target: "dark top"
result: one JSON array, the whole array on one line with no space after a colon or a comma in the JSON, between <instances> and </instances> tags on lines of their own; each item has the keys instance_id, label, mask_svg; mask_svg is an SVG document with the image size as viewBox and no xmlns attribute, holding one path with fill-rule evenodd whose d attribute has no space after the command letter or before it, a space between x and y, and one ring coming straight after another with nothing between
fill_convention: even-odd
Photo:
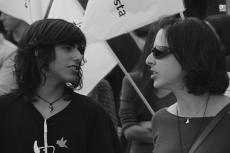
<instances>
[{"instance_id":1,"label":"dark top","mask_svg":"<svg viewBox=\"0 0 230 153\"><path fill-rule=\"evenodd\" d=\"M136 102L135 98L137 94L136 90L133 87L126 76L125 76L123 80L121 96L120 113L119 112L121 122L122 124L123 130L125 130L129 127L133 125L137 125L139 123L137 122L146 121L151 121L152 115L145 105L145 109L140 110L138 103L142 104L140 105L144 105L146 104L142 101ZM151 107L154 111L157 111L162 108L167 107L175 103L176 99L175 94L171 93L166 96L162 98L157 98L157 101L148 101L148 99L146 99ZM130 75L133 80L138 87L141 82L139 81L141 76L140 73L130 73ZM156 96L153 93L152 96Z\"/></svg>"},{"instance_id":2,"label":"dark top","mask_svg":"<svg viewBox=\"0 0 230 153\"><path fill-rule=\"evenodd\" d=\"M48 152L51 153L122 153L122 149L112 122L108 114L99 103L88 97L79 94L75 94L68 106L58 113L47 119L47 123L48 131L47 135L48 139ZM0 153L39 153L44 151L44 118L31 102L25 102L21 97L16 98L11 94L0 97Z\"/></svg>"},{"instance_id":3,"label":"dark top","mask_svg":"<svg viewBox=\"0 0 230 153\"><path fill-rule=\"evenodd\" d=\"M214 117L194 118L190 118L190 123L186 124L186 119L182 117L178 117L179 123L179 128L178 127L177 116L170 113L164 108L155 114L152 119L152 124L154 147L153 153L180 153L180 142L179 129L180 129L181 140L183 153L187 153L195 137L198 137L200 134L210 122ZM207 138L198 149L195 153L230 153L230 147L229 143L230 137L230 114L228 114L218 125ZM203 124L202 122L203 119Z\"/></svg>"}]
</instances>

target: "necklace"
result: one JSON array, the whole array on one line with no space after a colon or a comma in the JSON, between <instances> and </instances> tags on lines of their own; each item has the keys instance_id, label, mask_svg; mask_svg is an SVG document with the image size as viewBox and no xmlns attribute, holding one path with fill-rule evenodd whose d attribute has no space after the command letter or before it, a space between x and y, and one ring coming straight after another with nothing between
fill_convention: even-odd
<instances>
[{"instance_id":1,"label":"necklace","mask_svg":"<svg viewBox=\"0 0 230 153\"><path fill-rule=\"evenodd\" d=\"M206 111L210 96L210 95L209 93L207 100L205 107L205 108L202 119L201 123L195 136L191 144L189 149L190 149L197 137L201 127L203 123L204 118ZM177 121L178 129L180 144L180 152L183 153L182 148L182 144L181 135L180 130L181 132L180 127L180 126L178 114L178 109L176 109L177 115Z\"/></svg>"},{"instance_id":2,"label":"necklace","mask_svg":"<svg viewBox=\"0 0 230 153\"><path fill-rule=\"evenodd\" d=\"M35 94L37 97L48 103L49 103L50 113L54 110L53 104L62 98L63 98L64 94L56 100L52 102L50 102L46 100L39 96L40 95Z\"/></svg>"},{"instance_id":3,"label":"necklace","mask_svg":"<svg viewBox=\"0 0 230 153\"><path fill-rule=\"evenodd\" d=\"M178 113L179 111L183 117L186 118L186 124L188 124L190 119L197 115L205 105L201 106L199 110L191 117L185 117L181 111L180 110L177 104L176 108Z\"/></svg>"}]
</instances>

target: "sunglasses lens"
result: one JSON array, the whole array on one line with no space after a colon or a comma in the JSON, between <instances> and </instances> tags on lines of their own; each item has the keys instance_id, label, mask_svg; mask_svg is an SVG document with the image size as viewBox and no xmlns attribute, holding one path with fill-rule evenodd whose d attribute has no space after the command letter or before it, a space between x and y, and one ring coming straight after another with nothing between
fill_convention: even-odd
<instances>
[{"instance_id":1,"label":"sunglasses lens","mask_svg":"<svg viewBox=\"0 0 230 153\"><path fill-rule=\"evenodd\" d=\"M163 51L157 49L156 47L154 50L154 56L158 58L162 56L164 53L165 52L161 52Z\"/></svg>"},{"instance_id":2,"label":"sunglasses lens","mask_svg":"<svg viewBox=\"0 0 230 153\"><path fill-rule=\"evenodd\" d=\"M157 46L153 48L152 52L154 57L156 58L160 58L170 53L171 53L167 47L161 47Z\"/></svg>"}]
</instances>

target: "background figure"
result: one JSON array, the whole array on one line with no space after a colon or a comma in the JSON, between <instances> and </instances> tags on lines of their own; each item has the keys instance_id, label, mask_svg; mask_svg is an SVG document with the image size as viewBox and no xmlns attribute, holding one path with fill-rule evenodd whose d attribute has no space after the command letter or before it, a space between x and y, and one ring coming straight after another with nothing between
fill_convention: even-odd
<instances>
[{"instance_id":1,"label":"background figure","mask_svg":"<svg viewBox=\"0 0 230 153\"><path fill-rule=\"evenodd\" d=\"M24 32L29 25L29 24L25 22L25 21L14 17L3 12L1 14L0 20L2 21L5 32L6 30L5 38L17 46L18 43Z\"/></svg>"},{"instance_id":2,"label":"background figure","mask_svg":"<svg viewBox=\"0 0 230 153\"><path fill-rule=\"evenodd\" d=\"M51 149L55 149L55 152L60 152L71 153L75 152L84 153L123 153L122 148L112 121L105 109L92 98L73 92L82 88L82 81L83 73L81 67L85 62L84 55L86 44L86 40L85 36L77 26L62 19L46 19L37 21L32 24L27 28L19 42L17 53L15 57L15 69L14 73L18 87L12 93L0 96L0 152L21 152L25 153L40 152L45 152L44 147L47 146ZM18 144L13 146L11 144Z\"/></svg>"},{"instance_id":3,"label":"background figure","mask_svg":"<svg viewBox=\"0 0 230 153\"><path fill-rule=\"evenodd\" d=\"M109 45L116 55L126 70L129 72L133 69L135 64L136 64L140 57L141 53L141 51L129 33L127 33L111 39L107 41ZM121 90L122 80L125 75L118 65L104 78L110 83L110 84L112 88L114 96L117 112L118 113L120 105L120 94Z\"/></svg>"},{"instance_id":4,"label":"background figure","mask_svg":"<svg viewBox=\"0 0 230 153\"><path fill-rule=\"evenodd\" d=\"M159 21L161 30L157 34L154 43L154 48L152 52L145 61L150 67L150 71L154 73L150 76L154 81L154 87L160 89L167 89L172 91L175 95L178 102L167 108L164 108L159 111L153 116L152 121L153 138L154 148L153 153L173 152L178 153L187 153L194 143L199 137L204 130L220 111L230 102L230 98L223 95L225 92L229 84L229 78L226 71L225 57L219 43L218 39L207 24L203 21L194 18L178 19L174 17L165 17ZM226 153L230 151L230 147L228 141L230 138L230 114L228 113L213 130L199 147L196 151L196 153L217 153L221 152Z\"/></svg>"},{"instance_id":5,"label":"background figure","mask_svg":"<svg viewBox=\"0 0 230 153\"><path fill-rule=\"evenodd\" d=\"M89 94L88 96L95 99L97 101L102 105L109 114L113 122L115 128L118 133L118 120L115 106L115 102L112 89L108 81L104 79L103 78Z\"/></svg>"},{"instance_id":6,"label":"background figure","mask_svg":"<svg viewBox=\"0 0 230 153\"><path fill-rule=\"evenodd\" d=\"M4 37L6 33L6 32L3 25L2 20L0 20L0 31L3 35ZM1 17L1 13L2 13L0 10L0 15Z\"/></svg>"},{"instance_id":7,"label":"background figure","mask_svg":"<svg viewBox=\"0 0 230 153\"><path fill-rule=\"evenodd\" d=\"M136 153L151 153L153 149L153 145L151 127L151 121L152 115L131 84L126 76L125 76L123 80L120 101L121 99L120 110L119 114L122 126L125 137L133 143L129 142L127 147L125 152ZM134 81L152 108L155 112L162 108L167 107L171 105L176 102L176 98L175 98L174 94L169 91L161 89L155 89L153 86L153 80L151 80L150 75L149 67L145 64L145 60L150 53L151 52L152 44L155 39L156 34L159 29L156 21L151 27L148 34L146 43L144 48L144 52L143 52L139 61L136 65L134 69L130 74L131 77Z\"/></svg>"},{"instance_id":8,"label":"background figure","mask_svg":"<svg viewBox=\"0 0 230 153\"><path fill-rule=\"evenodd\" d=\"M230 15L213 15L211 16L207 16L209 17L205 18L206 23L207 23L216 35L218 38L220 42L221 46L225 52L226 59L227 65L227 70L230 71L230 27Z\"/></svg>"},{"instance_id":9,"label":"background figure","mask_svg":"<svg viewBox=\"0 0 230 153\"><path fill-rule=\"evenodd\" d=\"M16 85L15 81L13 77L14 64L13 60L16 52L16 46L10 42L4 39L3 35L0 32L0 95L2 95L8 93L13 89L17 86Z\"/></svg>"}]
</instances>

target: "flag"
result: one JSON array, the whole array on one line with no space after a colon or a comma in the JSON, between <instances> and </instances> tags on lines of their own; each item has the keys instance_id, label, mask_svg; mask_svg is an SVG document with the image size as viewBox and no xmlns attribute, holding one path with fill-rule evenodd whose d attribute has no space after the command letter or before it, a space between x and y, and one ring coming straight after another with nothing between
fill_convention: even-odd
<instances>
[{"instance_id":1,"label":"flag","mask_svg":"<svg viewBox=\"0 0 230 153\"><path fill-rule=\"evenodd\" d=\"M83 73L83 87L81 90L75 91L81 94L86 95L96 86L99 81L103 78L115 67L117 63L116 59L112 53L111 49L105 41L95 43L87 44L84 57L87 61L82 67ZM79 4L78 0L54 0L49 13L48 18L56 18L63 19L69 22L74 23L78 26L81 27L84 11L80 4Z\"/></svg>"},{"instance_id":2,"label":"flag","mask_svg":"<svg viewBox=\"0 0 230 153\"><path fill-rule=\"evenodd\" d=\"M82 29L85 33L89 42L99 41L102 40L106 40L122 34L126 33L143 26L156 21L159 17L167 15L172 15L185 10L183 0L90 0L87 5L83 22Z\"/></svg>"},{"instance_id":3,"label":"flag","mask_svg":"<svg viewBox=\"0 0 230 153\"><path fill-rule=\"evenodd\" d=\"M0 0L0 10L5 13L10 15L16 18L18 18L25 21L29 24L31 24L36 21L44 18L45 14L49 4L50 0Z\"/></svg>"},{"instance_id":4,"label":"flag","mask_svg":"<svg viewBox=\"0 0 230 153\"><path fill-rule=\"evenodd\" d=\"M83 9L78 1L79 0L54 0L49 13L48 18L56 18L63 19L69 22L75 23L78 27L80 27L82 22L83 18L84 9Z\"/></svg>"}]
</instances>

